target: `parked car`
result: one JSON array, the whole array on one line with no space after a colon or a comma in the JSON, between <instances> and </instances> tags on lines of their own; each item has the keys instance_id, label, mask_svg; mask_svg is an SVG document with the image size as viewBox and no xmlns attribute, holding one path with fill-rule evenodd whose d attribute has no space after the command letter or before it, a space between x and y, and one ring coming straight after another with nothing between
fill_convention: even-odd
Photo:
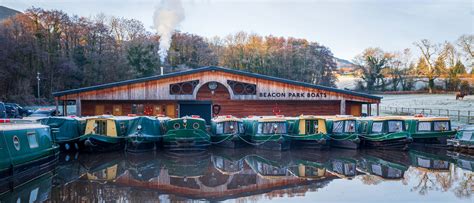
<instances>
[{"instance_id":1,"label":"parked car","mask_svg":"<svg viewBox=\"0 0 474 203\"><path fill-rule=\"evenodd\" d=\"M14 103L5 103L6 105L10 105L18 109L18 112L21 117L25 117L30 115L34 112L32 110L28 110L22 107L18 104Z\"/></svg>"},{"instance_id":2,"label":"parked car","mask_svg":"<svg viewBox=\"0 0 474 203\"><path fill-rule=\"evenodd\" d=\"M35 111L30 115L27 117L46 117L55 116L59 116L59 112L55 109L47 108L41 108Z\"/></svg>"},{"instance_id":3,"label":"parked car","mask_svg":"<svg viewBox=\"0 0 474 203\"><path fill-rule=\"evenodd\" d=\"M7 118L5 106L3 102L0 102L0 118Z\"/></svg>"},{"instance_id":4,"label":"parked car","mask_svg":"<svg viewBox=\"0 0 474 203\"><path fill-rule=\"evenodd\" d=\"M3 104L5 105L6 113L8 118L19 118L21 117L17 108L14 106L7 103Z\"/></svg>"}]
</instances>

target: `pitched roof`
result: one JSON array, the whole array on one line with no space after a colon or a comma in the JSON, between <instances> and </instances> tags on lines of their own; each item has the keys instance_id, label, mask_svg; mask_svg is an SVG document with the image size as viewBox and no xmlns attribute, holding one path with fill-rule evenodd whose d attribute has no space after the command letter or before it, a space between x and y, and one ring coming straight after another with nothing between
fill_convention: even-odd
<instances>
[{"instance_id":1,"label":"pitched roof","mask_svg":"<svg viewBox=\"0 0 474 203\"><path fill-rule=\"evenodd\" d=\"M281 78L265 75L238 70L215 66L208 66L200 68L184 71L152 76L135 79L128 80L110 83L93 86L86 87L75 89L56 92L53 93L53 96L57 97L65 95L78 93L114 87L131 84L144 82L179 76L193 74L208 71L219 71L251 77L290 84L329 91L363 97L380 100L382 97L377 96L369 94L346 90L330 87L292 80Z\"/></svg>"}]
</instances>

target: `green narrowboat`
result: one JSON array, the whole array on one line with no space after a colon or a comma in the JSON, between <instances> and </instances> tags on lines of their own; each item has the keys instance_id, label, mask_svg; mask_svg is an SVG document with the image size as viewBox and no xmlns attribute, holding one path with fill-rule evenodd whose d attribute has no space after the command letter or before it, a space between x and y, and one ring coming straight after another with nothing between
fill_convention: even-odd
<instances>
[{"instance_id":1,"label":"green narrowboat","mask_svg":"<svg viewBox=\"0 0 474 203\"><path fill-rule=\"evenodd\" d=\"M72 117L49 117L47 118L43 118L39 120L41 124L48 125L50 128L53 141L59 145L61 150L65 151L74 150L79 150L78 142L80 137L84 134L86 121L84 118Z\"/></svg>"},{"instance_id":2,"label":"green narrowboat","mask_svg":"<svg viewBox=\"0 0 474 203\"><path fill-rule=\"evenodd\" d=\"M244 140L248 140L247 136L246 138L242 119L229 115L226 116L220 116L216 117L211 120L211 138L212 144L223 147L232 148L237 148L242 147L247 145Z\"/></svg>"},{"instance_id":3,"label":"green narrowboat","mask_svg":"<svg viewBox=\"0 0 474 203\"><path fill-rule=\"evenodd\" d=\"M244 123L244 127L246 134L249 138L249 143L261 149L274 150L282 151L290 149L290 140L288 136L288 123L284 116L250 116L250 117L243 119Z\"/></svg>"},{"instance_id":4,"label":"green narrowboat","mask_svg":"<svg viewBox=\"0 0 474 203\"><path fill-rule=\"evenodd\" d=\"M206 121L198 116L184 116L186 117L171 119L166 122L166 132L163 138L163 146L169 150L175 150L179 151L186 150L202 150L207 148L211 143L211 139L209 134L206 129Z\"/></svg>"},{"instance_id":5,"label":"green narrowboat","mask_svg":"<svg viewBox=\"0 0 474 203\"><path fill-rule=\"evenodd\" d=\"M358 119L359 131L359 136L361 140L361 145L366 148L370 148L392 150L399 150L397 149L408 150L408 144L412 142L408 132L406 130L405 121L403 117L389 116L383 117L367 117Z\"/></svg>"},{"instance_id":6,"label":"green narrowboat","mask_svg":"<svg viewBox=\"0 0 474 203\"><path fill-rule=\"evenodd\" d=\"M13 180L14 184L12 185L17 185L26 180L32 180L31 174L50 168L57 163L59 155L59 148L52 140L49 127L45 125L37 124L22 124L10 123L10 119L0 119L0 182Z\"/></svg>"},{"instance_id":7,"label":"green narrowboat","mask_svg":"<svg viewBox=\"0 0 474 203\"><path fill-rule=\"evenodd\" d=\"M454 147L455 150L457 150L469 153L474 153L474 125L467 125L463 126L460 126L459 129L454 138L450 139L448 139L447 144L450 146Z\"/></svg>"},{"instance_id":8,"label":"green narrowboat","mask_svg":"<svg viewBox=\"0 0 474 203\"><path fill-rule=\"evenodd\" d=\"M327 127L330 140L330 145L333 147L343 148L350 149L357 149L360 147L360 143L359 132L357 131L358 127L358 123L356 118L351 116L337 116L333 117L327 117L326 120Z\"/></svg>"},{"instance_id":9,"label":"green narrowboat","mask_svg":"<svg viewBox=\"0 0 474 203\"><path fill-rule=\"evenodd\" d=\"M447 139L453 138L456 133L456 131L452 129L450 119L447 117L418 117L415 116L411 117L405 117L407 131L409 132L410 136L413 140L413 144L424 144L437 145L446 147Z\"/></svg>"},{"instance_id":10,"label":"green narrowboat","mask_svg":"<svg viewBox=\"0 0 474 203\"><path fill-rule=\"evenodd\" d=\"M130 127L135 125L135 123L139 121L137 117L118 117L106 115L103 116L87 118L86 123L85 134L80 137L79 143L81 150L91 152L97 152L110 151L123 150L127 139L129 134Z\"/></svg>"},{"instance_id":11,"label":"green narrowboat","mask_svg":"<svg viewBox=\"0 0 474 203\"><path fill-rule=\"evenodd\" d=\"M291 141L291 149L302 148L312 148L310 149L319 148L323 148L328 147L327 136L326 122L324 118L314 116L310 115L302 115L298 117L287 117L288 127L288 135L285 136Z\"/></svg>"},{"instance_id":12,"label":"green narrowboat","mask_svg":"<svg viewBox=\"0 0 474 203\"><path fill-rule=\"evenodd\" d=\"M164 133L165 123L170 119L167 117L153 117L143 116L138 118L136 122L132 122L128 131L128 134L126 146L126 151L133 152L141 152L148 151L156 149L159 145Z\"/></svg>"}]
</instances>

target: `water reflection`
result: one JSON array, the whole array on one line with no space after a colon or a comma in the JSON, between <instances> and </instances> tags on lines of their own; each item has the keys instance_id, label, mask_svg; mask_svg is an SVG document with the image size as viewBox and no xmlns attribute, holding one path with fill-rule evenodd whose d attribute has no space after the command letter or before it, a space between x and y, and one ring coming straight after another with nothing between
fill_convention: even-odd
<instances>
[{"instance_id":1,"label":"water reflection","mask_svg":"<svg viewBox=\"0 0 474 203\"><path fill-rule=\"evenodd\" d=\"M318 151L310 150L295 150L284 152L263 151L252 149L214 149L207 151L186 154L161 151L152 153L138 154L115 152L92 155L88 154L62 154L57 168L20 187L10 188L0 196L0 202L10 202L36 200L40 201L47 200L54 202L79 202L146 201L154 200L183 201L193 199L215 201L234 199L241 201L263 201L274 198L307 196L313 193L330 193L337 195L341 192L332 188L351 183L360 184L360 189L364 185L378 185L382 183L396 182L395 191L390 191L403 195L407 192L430 198L429 194L440 194L460 200L470 201L474 189L473 176L474 157L470 156L438 150L419 149L406 152L367 150L341 150L335 149ZM372 195L374 188L362 189L368 195ZM8 185L3 180L2 185Z\"/></svg>"}]
</instances>

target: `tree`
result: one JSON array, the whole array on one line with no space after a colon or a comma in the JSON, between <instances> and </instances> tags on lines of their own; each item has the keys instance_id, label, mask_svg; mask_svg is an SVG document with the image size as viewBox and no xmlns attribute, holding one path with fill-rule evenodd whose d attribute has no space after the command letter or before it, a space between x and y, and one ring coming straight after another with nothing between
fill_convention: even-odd
<instances>
[{"instance_id":1,"label":"tree","mask_svg":"<svg viewBox=\"0 0 474 203\"><path fill-rule=\"evenodd\" d=\"M389 67L387 65L392 58L391 54L385 53L381 48L367 48L363 53L359 55L354 59L354 63L357 65L358 69L362 71L362 79L365 81L367 90L370 91L376 90L378 88L384 89L384 76L382 71Z\"/></svg>"},{"instance_id":2,"label":"tree","mask_svg":"<svg viewBox=\"0 0 474 203\"><path fill-rule=\"evenodd\" d=\"M417 42L415 42L414 45L419 48L422 54L421 59L425 62L423 62L422 66L418 65L418 73L428 79L428 83L429 93L432 93L435 85L434 81L445 71L445 57L446 53L440 50L438 44L434 44L427 40L428 39L424 39Z\"/></svg>"},{"instance_id":3,"label":"tree","mask_svg":"<svg viewBox=\"0 0 474 203\"><path fill-rule=\"evenodd\" d=\"M153 44L144 45L140 43L138 44L132 45L128 48L127 52L127 56L128 64L133 67L135 71L139 77L144 77L154 75L158 67L160 67L159 60L159 56L157 56L157 50Z\"/></svg>"}]
</instances>

